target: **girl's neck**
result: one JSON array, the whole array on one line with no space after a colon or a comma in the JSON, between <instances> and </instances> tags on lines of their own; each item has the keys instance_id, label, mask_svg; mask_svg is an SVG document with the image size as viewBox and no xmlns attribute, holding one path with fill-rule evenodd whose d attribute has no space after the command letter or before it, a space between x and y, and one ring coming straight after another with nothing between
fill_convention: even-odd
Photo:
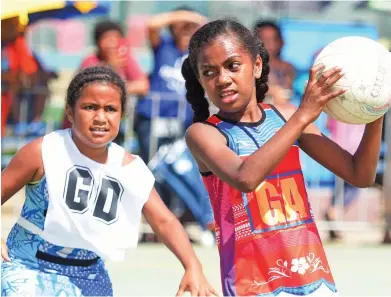
<instances>
[{"instance_id":1,"label":"girl's neck","mask_svg":"<svg viewBox=\"0 0 391 297\"><path fill-rule=\"evenodd\" d=\"M245 110L237 112L229 112L219 111L218 115L222 117L233 121L245 123L255 123L260 121L262 117L262 112L259 107L258 103L254 100L252 100L247 106Z\"/></svg>"},{"instance_id":2,"label":"girl's neck","mask_svg":"<svg viewBox=\"0 0 391 297\"><path fill-rule=\"evenodd\" d=\"M103 53L98 49L96 53L96 55L99 61L102 62L107 62L105 57Z\"/></svg>"},{"instance_id":3,"label":"girl's neck","mask_svg":"<svg viewBox=\"0 0 391 297\"><path fill-rule=\"evenodd\" d=\"M73 130L72 131L71 136L76 146L80 152L82 154L88 158L98 163L105 164L107 163L108 155L108 146L96 147L90 147L83 143L83 141L76 135L75 134Z\"/></svg>"}]
</instances>

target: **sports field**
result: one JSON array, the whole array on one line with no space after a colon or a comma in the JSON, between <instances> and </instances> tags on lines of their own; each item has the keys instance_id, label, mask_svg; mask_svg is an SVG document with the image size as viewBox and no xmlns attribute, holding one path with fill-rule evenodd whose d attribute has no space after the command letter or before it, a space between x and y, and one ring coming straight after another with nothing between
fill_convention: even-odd
<instances>
[{"instance_id":1,"label":"sports field","mask_svg":"<svg viewBox=\"0 0 391 297\"><path fill-rule=\"evenodd\" d=\"M381 246L363 241L360 245L326 245L326 252L341 296L391 296L391 247ZM156 244L143 244L136 250L129 253L124 263L109 263L109 267L113 281L116 296L135 295L173 296L176 292L183 270L180 264L164 245ZM205 273L213 285L221 291L219 276L219 262L216 248L195 247L196 252L202 262Z\"/></svg>"},{"instance_id":2,"label":"sports field","mask_svg":"<svg viewBox=\"0 0 391 297\"><path fill-rule=\"evenodd\" d=\"M346 233L345 243L330 244L325 242L326 252L341 296L391 296L391 246L380 245L382 234L380 229L374 229L360 232L357 231ZM165 246L161 244L142 244L135 250L130 250L127 254L126 260L120 263L108 262L108 268L113 280L115 296L175 296L183 271L182 266ZM205 274L217 290L221 291L219 271L219 259L216 247L205 247L193 245L203 265ZM19 211L15 205L20 205L23 200L22 195L8 201L2 211L2 236L5 237L14 222Z\"/></svg>"}]
</instances>

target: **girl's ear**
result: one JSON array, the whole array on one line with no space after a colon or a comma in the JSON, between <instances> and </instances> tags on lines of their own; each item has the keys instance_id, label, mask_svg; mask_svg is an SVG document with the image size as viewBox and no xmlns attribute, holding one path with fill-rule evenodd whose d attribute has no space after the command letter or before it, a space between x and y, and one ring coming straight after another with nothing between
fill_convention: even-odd
<instances>
[{"instance_id":1,"label":"girl's ear","mask_svg":"<svg viewBox=\"0 0 391 297\"><path fill-rule=\"evenodd\" d=\"M257 55L254 66L254 75L255 79L259 79L261 77L262 71L262 60L260 56L258 55Z\"/></svg>"},{"instance_id":2,"label":"girl's ear","mask_svg":"<svg viewBox=\"0 0 391 297\"><path fill-rule=\"evenodd\" d=\"M68 120L73 124L73 113L72 108L68 105L70 104L67 104L65 110L66 115Z\"/></svg>"}]
</instances>

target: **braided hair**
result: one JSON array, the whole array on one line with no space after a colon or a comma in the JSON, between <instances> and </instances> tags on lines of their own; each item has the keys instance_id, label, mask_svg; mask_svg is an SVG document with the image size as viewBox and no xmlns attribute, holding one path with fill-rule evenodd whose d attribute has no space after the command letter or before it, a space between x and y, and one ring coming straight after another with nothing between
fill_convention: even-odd
<instances>
[{"instance_id":1,"label":"braided hair","mask_svg":"<svg viewBox=\"0 0 391 297\"><path fill-rule=\"evenodd\" d=\"M190 41L189 46L189 56L185 60L182 66L182 74L185 80L185 84L187 91L186 96L187 100L192 106L194 113L194 117L193 122L201 122L206 120L209 116L209 103L205 97L205 93L198 79L199 75L197 68L197 63L199 54L203 46L215 40L222 35L227 35L234 36L243 50L249 53L255 63L255 61L258 54L262 60L262 73L260 79L255 79L256 97L258 102L262 102L268 90L268 75L270 71L269 62L269 56L267 51L263 44L251 31L241 24L232 20L217 20L206 24L195 32Z\"/></svg>"},{"instance_id":2,"label":"braided hair","mask_svg":"<svg viewBox=\"0 0 391 297\"><path fill-rule=\"evenodd\" d=\"M127 95L124 81L121 78L115 71L108 67L104 66L98 66L86 68L79 72L72 80L67 90L66 104L70 106L73 111L76 102L80 97L81 94L84 87L92 83L107 83L117 88L120 94L121 98L121 112L123 113L126 107Z\"/></svg>"}]
</instances>

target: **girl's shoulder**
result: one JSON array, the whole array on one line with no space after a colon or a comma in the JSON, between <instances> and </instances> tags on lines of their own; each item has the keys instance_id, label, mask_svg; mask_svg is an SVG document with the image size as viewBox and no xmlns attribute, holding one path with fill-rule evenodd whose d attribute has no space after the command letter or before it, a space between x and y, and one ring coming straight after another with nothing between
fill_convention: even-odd
<instances>
[{"instance_id":1,"label":"girl's shoulder","mask_svg":"<svg viewBox=\"0 0 391 297\"><path fill-rule=\"evenodd\" d=\"M137 158L136 156L131 154L132 153L126 152L125 151L122 163L122 166L125 166L129 164Z\"/></svg>"},{"instance_id":2,"label":"girl's shoulder","mask_svg":"<svg viewBox=\"0 0 391 297\"><path fill-rule=\"evenodd\" d=\"M296 112L297 108L296 106L290 103L285 103L283 104L279 104L273 105L276 110L280 113L283 118L287 121L291 118L294 113Z\"/></svg>"},{"instance_id":3,"label":"girl's shoulder","mask_svg":"<svg viewBox=\"0 0 391 297\"><path fill-rule=\"evenodd\" d=\"M42 145L44 137L44 136L38 138L33 140L22 147L18 152L19 153L23 155L29 156L31 158L35 157L39 157L42 158L41 153L42 155Z\"/></svg>"}]
</instances>

